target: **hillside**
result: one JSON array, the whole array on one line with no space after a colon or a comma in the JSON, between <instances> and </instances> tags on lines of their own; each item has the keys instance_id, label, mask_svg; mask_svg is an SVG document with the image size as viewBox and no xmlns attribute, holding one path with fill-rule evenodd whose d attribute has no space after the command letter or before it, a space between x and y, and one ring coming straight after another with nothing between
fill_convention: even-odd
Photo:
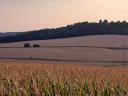
<instances>
[{"instance_id":1,"label":"hillside","mask_svg":"<svg viewBox=\"0 0 128 96\"><path fill-rule=\"evenodd\" d=\"M66 38L59 39L49 40L39 40L25 41L21 42L11 43L0 44L0 47L23 47L25 43L29 43L34 44L34 43L38 44L42 47L51 46L77 46L75 47L84 46L82 47L86 46L90 46L103 47L122 47L122 39L125 39L126 41L128 40L128 36L118 35L96 35L92 36L84 36L80 37ZM126 44L127 48L128 46L127 47L128 44ZM127 41L126 43L128 43Z\"/></svg>"},{"instance_id":2,"label":"hillside","mask_svg":"<svg viewBox=\"0 0 128 96\"><path fill-rule=\"evenodd\" d=\"M13 36L19 34L18 32L0 32L0 37L7 36Z\"/></svg>"},{"instance_id":3,"label":"hillside","mask_svg":"<svg viewBox=\"0 0 128 96\"><path fill-rule=\"evenodd\" d=\"M117 64L121 64L122 58L122 50L118 49L111 49L111 47L114 48L122 48L122 39L128 40L128 36L114 35L97 35L95 36L90 36L78 37L61 39L49 40L42 40L30 41L20 42L14 43L0 44L0 58L6 59L8 58L12 59L23 58L30 59L35 58L41 60L41 62L45 62L46 63L50 62L55 63L59 63L63 64L65 63L87 64L92 65L99 64L103 65L107 64L108 65ZM36 48L25 48L22 46L26 43L24 42L28 42L32 45L35 44L35 43L40 45L42 47ZM127 60L128 56L127 54L127 50L125 50L125 54L126 54L125 60ZM127 43L126 41L125 46L128 47L128 42ZM115 63L116 62L118 63Z\"/></svg>"},{"instance_id":4,"label":"hillside","mask_svg":"<svg viewBox=\"0 0 128 96\"><path fill-rule=\"evenodd\" d=\"M12 36L10 36L0 37L0 43L5 43L16 42L25 41L36 40L40 40L57 39L63 38L76 37L92 35L104 35L108 34L123 35L128 35L128 23L124 21L123 22L117 21L119 22L109 22L106 20L102 21L104 22L100 21L99 23L94 22L92 23L86 22L78 23L71 25L69 25L65 27L51 29L47 29L37 30L27 32L23 32L19 34Z\"/></svg>"}]
</instances>

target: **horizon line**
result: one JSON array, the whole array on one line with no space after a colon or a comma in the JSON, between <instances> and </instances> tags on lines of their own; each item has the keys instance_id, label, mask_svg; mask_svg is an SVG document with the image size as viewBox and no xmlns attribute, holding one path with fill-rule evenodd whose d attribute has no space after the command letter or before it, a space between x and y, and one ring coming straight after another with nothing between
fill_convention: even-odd
<instances>
[{"instance_id":1,"label":"horizon line","mask_svg":"<svg viewBox=\"0 0 128 96\"><path fill-rule=\"evenodd\" d=\"M85 21L81 22L83 21L74 23L69 24L56 27L53 27L49 28L51 27L44 28L40 29L42 28L38 29L29 30L19 31L14 31L0 32L0 33L4 33L2 34L7 33L17 33L20 32L18 33L27 32L36 31L48 29L55 29L65 27L76 24L81 23L86 23L84 22L91 23L100 23L101 20L102 22L106 20L109 22L107 23L115 22L113 23L120 22L124 22L128 23L128 21L126 20L113 20L103 19L99 19L99 21Z\"/></svg>"}]
</instances>

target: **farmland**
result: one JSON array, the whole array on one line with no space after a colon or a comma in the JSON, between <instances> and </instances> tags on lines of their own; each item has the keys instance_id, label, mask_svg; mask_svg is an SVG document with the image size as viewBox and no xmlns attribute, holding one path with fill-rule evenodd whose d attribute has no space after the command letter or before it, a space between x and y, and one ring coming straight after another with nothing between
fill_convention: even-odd
<instances>
[{"instance_id":1,"label":"farmland","mask_svg":"<svg viewBox=\"0 0 128 96\"><path fill-rule=\"evenodd\" d=\"M3 96L56 96L54 95L61 96L127 96L128 88L127 90L128 78L128 68L126 67L99 67L101 66L95 67L82 65L76 64L40 64L42 63L34 64L30 63L24 64L16 62L15 63L11 61L6 61L5 65L4 62L1 63L0 68L0 95ZM103 95L103 94L107 94L108 95Z\"/></svg>"},{"instance_id":2,"label":"farmland","mask_svg":"<svg viewBox=\"0 0 128 96\"><path fill-rule=\"evenodd\" d=\"M62 39L51 40L37 41L27 41L31 44L38 44L42 47L34 48L33 47L27 48L22 47L27 42L21 42L4 44L0 44L0 96L128 96L128 74L127 57L128 59L127 52L127 42L125 43L125 61L126 62L122 63L122 40L123 38L127 41L128 37L127 36L109 35L104 36L93 36L81 37Z\"/></svg>"},{"instance_id":3,"label":"farmland","mask_svg":"<svg viewBox=\"0 0 128 96\"><path fill-rule=\"evenodd\" d=\"M122 48L122 38L124 38L127 42L128 38L127 36L115 35L100 35L98 36L93 36L81 37L62 39L49 40L33 41L26 41L28 42L32 45L33 44L38 44L42 47L36 48L25 48L23 47L26 42L9 43L5 44L0 44L0 58L3 59L26 59L36 59L43 60L40 62L48 63L46 62L54 63L75 64L79 64L100 65L115 65L115 61L117 66L119 64L122 62L122 50L119 48ZM127 54L127 50L125 50L125 61L126 61L128 57ZM127 48L127 43L126 41L125 47ZM91 61L91 64L90 63Z\"/></svg>"}]
</instances>

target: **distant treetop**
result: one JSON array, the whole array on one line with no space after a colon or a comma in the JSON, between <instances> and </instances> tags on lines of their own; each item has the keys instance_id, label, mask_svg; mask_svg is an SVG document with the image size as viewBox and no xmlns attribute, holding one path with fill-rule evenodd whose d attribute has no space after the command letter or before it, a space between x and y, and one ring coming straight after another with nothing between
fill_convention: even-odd
<instances>
[{"instance_id":1,"label":"distant treetop","mask_svg":"<svg viewBox=\"0 0 128 96\"><path fill-rule=\"evenodd\" d=\"M91 22L85 21L87 22L82 22L76 23L72 25L68 25L65 27L64 27L49 29L36 30L25 32L23 32L19 34L11 36L8 36L0 37L0 43L4 43L17 42L21 41L38 40L54 39L65 38L76 37L80 36L97 35L113 34L122 35L128 35L128 22L124 20L125 21L110 21L110 22L106 19L104 20L99 20L99 22Z\"/></svg>"}]
</instances>

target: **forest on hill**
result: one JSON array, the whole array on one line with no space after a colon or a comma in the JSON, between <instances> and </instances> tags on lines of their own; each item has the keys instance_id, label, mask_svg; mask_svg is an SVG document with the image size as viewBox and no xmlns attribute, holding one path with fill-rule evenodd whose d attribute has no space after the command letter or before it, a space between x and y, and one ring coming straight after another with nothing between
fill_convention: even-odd
<instances>
[{"instance_id":1,"label":"forest on hill","mask_svg":"<svg viewBox=\"0 0 128 96\"><path fill-rule=\"evenodd\" d=\"M65 27L56 28L48 29L35 30L31 31L23 32L19 34L8 36L0 37L0 43L5 43L18 42L23 41L36 40L40 40L55 39L64 38L77 37L81 36L96 35L114 34L119 35L128 35L128 22L124 21L120 21L114 22L115 21L108 22L108 20L101 20L98 22L84 22L76 23L72 25L68 25Z\"/></svg>"},{"instance_id":2,"label":"forest on hill","mask_svg":"<svg viewBox=\"0 0 128 96\"><path fill-rule=\"evenodd\" d=\"M10 36L19 34L21 32L0 32L0 37L6 36Z\"/></svg>"}]
</instances>

